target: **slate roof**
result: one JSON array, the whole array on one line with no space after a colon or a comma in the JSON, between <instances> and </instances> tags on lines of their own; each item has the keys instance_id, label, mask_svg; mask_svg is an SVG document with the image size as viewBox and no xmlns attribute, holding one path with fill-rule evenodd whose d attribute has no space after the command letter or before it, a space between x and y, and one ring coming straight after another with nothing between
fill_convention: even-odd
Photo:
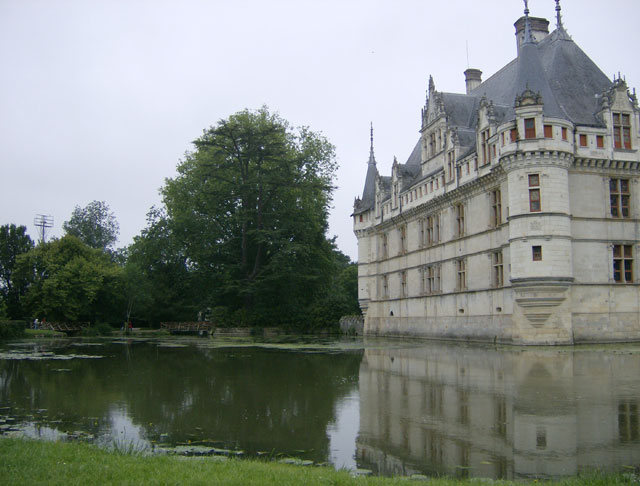
<instances>
[{"instance_id":1,"label":"slate roof","mask_svg":"<svg viewBox=\"0 0 640 486\"><path fill-rule=\"evenodd\" d=\"M449 126L457 129L458 142L462 149L459 154L459 159L476 151L476 132L480 103L483 97L493 103L493 113L498 124L515 118L515 99L527 89L540 94L544 105L543 112L546 116L566 119L577 125L603 126L603 122L597 116L600 95L609 90L614 84L571 38L560 23L558 28L538 43L528 36L522 45L518 56L478 86L469 94L463 94L439 92L446 113ZM406 162L398 167L403 180L403 190L424 178L420 173L421 151L420 138ZM375 207L375 178L378 174L375 162L369 165L362 199L357 202L355 211L360 212ZM381 181L385 192L389 191L391 179L385 176Z\"/></svg>"},{"instance_id":2,"label":"slate roof","mask_svg":"<svg viewBox=\"0 0 640 486\"><path fill-rule=\"evenodd\" d=\"M542 96L545 116L565 118L578 125L601 126L602 122L594 115L598 109L598 96L612 86L612 82L566 33L561 26L538 43L523 44L519 56L477 87L470 95L477 97L484 96L498 105L506 106L505 119L511 119L514 115L513 109L515 97L520 94L528 87Z\"/></svg>"}]
</instances>

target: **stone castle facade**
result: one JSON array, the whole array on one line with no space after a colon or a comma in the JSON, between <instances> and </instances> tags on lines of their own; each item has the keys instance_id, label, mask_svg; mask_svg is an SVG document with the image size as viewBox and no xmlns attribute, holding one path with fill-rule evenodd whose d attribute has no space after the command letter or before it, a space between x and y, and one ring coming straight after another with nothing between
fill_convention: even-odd
<instances>
[{"instance_id":1,"label":"stone castle facade","mask_svg":"<svg viewBox=\"0 0 640 486\"><path fill-rule=\"evenodd\" d=\"M394 161L390 178L378 174L372 144L363 194L354 203L354 230L358 239L359 297L365 320L364 334L501 342L516 344L556 344L640 340L640 292L638 266L640 234L640 120L637 99L620 76L611 81L568 35L563 26L557 1L557 28L549 34L549 21L526 14L516 22L517 57L484 82L476 69L466 70L466 94L440 92L430 78L418 142L405 164Z\"/></svg>"}]
</instances>

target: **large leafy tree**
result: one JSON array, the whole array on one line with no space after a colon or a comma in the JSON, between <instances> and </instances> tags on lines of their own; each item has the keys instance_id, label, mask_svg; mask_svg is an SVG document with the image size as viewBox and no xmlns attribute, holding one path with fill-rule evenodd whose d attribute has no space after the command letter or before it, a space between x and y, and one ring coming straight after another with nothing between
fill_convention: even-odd
<instances>
[{"instance_id":1,"label":"large leafy tree","mask_svg":"<svg viewBox=\"0 0 640 486\"><path fill-rule=\"evenodd\" d=\"M28 289L23 300L31 316L44 317L51 321L75 322L84 321L118 322L123 319L126 305L123 301L122 287L123 283L122 268L113 262L108 254L98 249L91 248L75 236L67 235L60 239L45 243L18 257L16 266L17 274L22 280L28 282Z\"/></svg>"},{"instance_id":2,"label":"large leafy tree","mask_svg":"<svg viewBox=\"0 0 640 486\"><path fill-rule=\"evenodd\" d=\"M33 242L26 232L26 226L6 225L0 226L0 298L6 313L10 318L17 319L22 317L22 309L20 303L20 297L24 292L24 288L15 277L15 269L17 257L21 254L26 253L34 247Z\"/></svg>"},{"instance_id":3,"label":"large leafy tree","mask_svg":"<svg viewBox=\"0 0 640 486\"><path fill-rule=\"evenodd\" d=\"M63 223L63 227L66 233L77 237L90 247L103 250L108 250L112 249L118 238L119 232L119 225L113 212L111 212L109 206L103 201L93 201L83 208L76 206L73 211L70 220Z\"/></svg>"},{"instance_id":4,"label":"large leafy tree","mask_svg":"<svg viewBox=\"0 0 640 486\"><path fill-rule=\"evenodd\" d=\"M293 129L280 117L264 108L256 111L244 110L220 121L194 142L195 148L178 167L178 176L168 180L162 191L173 240L180 248L191 277L198 282L200 305L224 310L245 323L280 323L300 320L317 291L327 284L333 265L332 243L326 238L327 218L335 169L334 148L324 137L305 128Z\"/></svg>"}]
</instances>

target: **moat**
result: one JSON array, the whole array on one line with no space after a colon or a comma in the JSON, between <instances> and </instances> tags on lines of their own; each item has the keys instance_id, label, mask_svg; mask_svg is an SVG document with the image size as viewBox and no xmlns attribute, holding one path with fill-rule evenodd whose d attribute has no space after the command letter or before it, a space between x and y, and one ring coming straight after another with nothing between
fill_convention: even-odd
<instances>
[{"instance_id":1,"label":"moat","mask_svg":"<svg viewBox=\"0 0 640 486\"><path fill-rule=\"evenodd\" d=\"M368 469L382 475L441 475L496 478L561 477L593 470L621 471L640 466L640 344L557 348L520 348L377 339L333 339L281 342L205 339L114 339L102 340L15 341L0 345L0 435L21 435L50 440L84 440L110 447L131 444L138 450L169 450L176 446L207 446L245 457L294 458L351 469Z\"/></svg>"}]
</instances>

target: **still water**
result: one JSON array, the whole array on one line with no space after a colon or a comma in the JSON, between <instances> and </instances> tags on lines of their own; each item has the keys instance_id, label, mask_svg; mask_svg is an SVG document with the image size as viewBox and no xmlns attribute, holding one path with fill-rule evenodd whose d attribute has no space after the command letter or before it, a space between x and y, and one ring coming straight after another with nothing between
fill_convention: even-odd
<instances>
[{"instance_id":1,"label":"still water","mask_svg":"<svg viewBox=\"0 0 640 486\"><path fill-rule=\"evenodd\" d=\"M517 348L390 340L341 340L286 344L206 339L165 340L61 341L16 342L0 346L0 433L52 439L82 438L102 444L133 443L140 448L163 448L183 444L203 445L244 452L246 456L294 457L351 469L364 468L386 476L419 474L503 478L571 476L591 469L624 470L640 465L640 345L563 348Z\"/></svg>"}]
</instances>

